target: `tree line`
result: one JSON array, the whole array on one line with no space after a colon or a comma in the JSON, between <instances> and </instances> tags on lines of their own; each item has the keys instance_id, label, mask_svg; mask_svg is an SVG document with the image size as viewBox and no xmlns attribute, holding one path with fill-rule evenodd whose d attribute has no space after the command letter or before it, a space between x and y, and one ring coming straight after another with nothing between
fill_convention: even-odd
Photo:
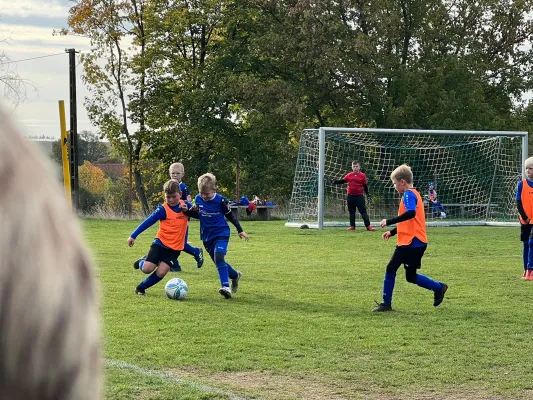
<instances>
[{"instance_id":1,"label":"tree line","mask_svg":"<svg viewBox=\"0 0 533 400\"><path fill-rule=\"evenodd\" d=\"M101 134L127 162L143 212L150 212L148 188L160 185L171 162L183 162L189 179L208 171L216 174L221 192L231 198L254 193L274 199L290 196L301 129L323 126L490 130L528 130L533 120L533 107L527 98L533 83L531 77L533 20L533 2L518 0L342 0L252 0L73 0L64 34L84 35L91 39L91 52L80 55L84 70L83 81L91 93L84 101L90 118Z\"/></svg>"}]
</instances>

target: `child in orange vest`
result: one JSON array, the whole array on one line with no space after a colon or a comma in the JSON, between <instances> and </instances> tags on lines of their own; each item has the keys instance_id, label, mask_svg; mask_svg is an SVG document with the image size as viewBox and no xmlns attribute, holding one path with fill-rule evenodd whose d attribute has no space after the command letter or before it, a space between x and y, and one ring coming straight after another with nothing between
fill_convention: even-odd
<instances>
[{"instance_id":1,"label":"child in orange vest","mask_svg":"<svg viewBox=\"0 0 533 400\"><path fill-rule=\"evenodd\" d=\"M170 179L178 182L180 185L181 196L182 200L186 201L190 203L192 200L190 190L186 184L182 180L185 174L184 167L182 163L174 163L170 165L169 170ZM188 243L188 230L185 239L185 245L183 251L188 254L192 255L195 259L197 263L197 267L200 268L204 265L203 248L198 248L193 246ZM170 268L172 272L179 272L182 270L178 262Z\"/></svg>"},{"instance_id":2,"label":"child in orange vest","mask_svg":"<svg viewBox=\"0 0 533 400\"><path fill-rule=\"evenodd\" d=\"M426 195L424 196L427 200L431 202L434 217L438 216L437 207L440 209L440 217L442 218L446 218L446 214L445 209L441 202L438 200L437 196L437 192L435 189L435 182L432 181L428 183L428 190Z\"/></svg>"},{"instance_id":3,"label":"child in orange vest","mask_svg":"<svg viewBox=\"0 0 533 400\"><path fill-rule=\"evenodd\" d=\"M517 206L519 214L519 218L521 226L521 232L520 239L523 243L523 266L524 270L523 274L523 278L527 280L533 280L533 246L532 227L533 221L531 220L533 217L533 157L530 157L525 160L524 165L527 178L521 180L518 184L516 195Z\"/></svg>"},{"instance_id":4,"label":"child in orange vest","mask_svg":"<svg viewBox=\"0 0 533 400\"><path fill-rule=\"evenodd\" d=\"M138 235L159 221L160 224L159 229L149 251L147 256L135 261L133 265L135 269L139 269L146 274L151 274L135 288L135 293L139 295L145 295L146 290L161 281L173 265L177 264L177 260L182 250L184 249L189 218L186 212L193 206L189 203L181 200L180 183L169 179L165 184L163 188L165 196L165 203L157 207L155 211L144 221L140 224L130 236L127 241L129 246L133 246Z\"/></svg>"},{"instance_id":5,"label":"child in orange vest","mask_svg":"<svg viewBox=\"0 0 533 400\"><path fill-rule=\"evenodd\" d=\"M417 273L417 269L421 269L421 260L427 247L427 242L424 206L421 196L413 187L413 174L409 165L403 164L394 170L391 175L391 179L397 192L402 196L397 217L389 219L383 219L380 223L381 227L397 224L395 228L382 234L383 239L387 240L394 235L398 236L398 243L390 261L387 266L383 286L383 302L373 309L374 312L381 312L392 311L392 298L397 271L403 263L407 281L434 292L434 307L440 305L448 288L446 284L435 281L426 276Z\"/></svg>"}]
</instances>

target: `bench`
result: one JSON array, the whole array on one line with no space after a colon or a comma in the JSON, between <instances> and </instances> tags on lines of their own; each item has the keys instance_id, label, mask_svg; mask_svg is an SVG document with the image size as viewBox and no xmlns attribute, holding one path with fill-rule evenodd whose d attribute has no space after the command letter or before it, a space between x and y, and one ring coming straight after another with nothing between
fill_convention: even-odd
<instances>
[{"instance_id":1,"label":"bench","mask_svg":"<svg viewBox=\"0 0 533 400\"><path fill-rule=\"evenodd\" d=\"M258 205L255 211L257 211L257 215L259 220L271 220L272 214L272 210L277 206L273 205ZM239 220L241 209L245 212L248 206L242 205L231 205L231 210L235 218Z\"/></svg>"},{"instance_id":2,"label":"bench","mask_svg":"<svg viewBox=\"0 0 533 400\"><path fill-rule=\"evenodd\" d=\"M495 203L488 204L484 203L483 204L479 203L478 204L472 203L442 203L442 205L445 209L448 216L450 215L449 209L458 209L458 212L452 213L455 217L464 218L465 214L465 211L470 209L477 208L483 208L487 209L487 206L492 209L500 207ZM426 211L430 216L432 213L432 203L429 201L426 202Z\"/></svg>"}]
</instances>

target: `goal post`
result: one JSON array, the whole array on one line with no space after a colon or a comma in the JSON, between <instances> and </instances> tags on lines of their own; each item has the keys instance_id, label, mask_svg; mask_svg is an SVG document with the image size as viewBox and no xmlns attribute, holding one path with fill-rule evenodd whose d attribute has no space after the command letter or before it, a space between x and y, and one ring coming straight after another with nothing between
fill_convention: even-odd
<instances>
[{"instance_id":1,"label":"goal post","mask_svg":"<svg viewBox=\"0 0 533 400\"><path fill-rule=\"evenodd\" d=\"M429 130L321 127L317 129L306 129L301 134L288 218L286 226L293 227L306 226L321 229L326 226L348 226L348 215L346 201L346 185L332 184L331 179L342 179L351 169L351 161L359 161L368 181L368 185L372 200L366 207L371 220L375 224L384 218L390 218L396 214L399 200L390 180L390 174L397 166L406 163L413 169L414 185L422 196L428 191L428 182L434 182L440 204L446 210L444 214L429 201L425 201L427 225L505 225L517 222L515 192L517 183L524 175L523 163L528 155L528 132L510 131ZM362 227L362 220L357 212L357 225Z\"/></svg>"}]
</instances>

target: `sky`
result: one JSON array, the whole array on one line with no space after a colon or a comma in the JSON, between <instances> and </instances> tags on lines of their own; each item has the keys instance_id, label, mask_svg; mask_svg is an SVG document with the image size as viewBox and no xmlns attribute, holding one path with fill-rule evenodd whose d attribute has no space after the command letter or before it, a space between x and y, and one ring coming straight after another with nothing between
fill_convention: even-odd
<instances>
[{"instance_id":1,"label":"sky","mask_svg":"<svg viewBox=\"0 0 533 400\"><path fill-rule=\"evenodd\" d=\"M0 0L0 50L13 62L4 66L17 73L21 78L30 82L35 88L28 85L28 99L16 107L4 99L0 100L0 105L13 116L17 125L26 136L48 136L56 139L60 137L60 130L58 101L64 99L68 131L70 126L69 119L69 56L64 49L73 48L83 53L91 50L88 38L69 36L54 36L52 31L67 27L68 10L72 3L67 0ZM82 68L77 57L76 73L78 126L78 132L85 130L98 131L91 124L84 109L83 100L88 93L81 80Z\"/></svg>"}]
</instances>

